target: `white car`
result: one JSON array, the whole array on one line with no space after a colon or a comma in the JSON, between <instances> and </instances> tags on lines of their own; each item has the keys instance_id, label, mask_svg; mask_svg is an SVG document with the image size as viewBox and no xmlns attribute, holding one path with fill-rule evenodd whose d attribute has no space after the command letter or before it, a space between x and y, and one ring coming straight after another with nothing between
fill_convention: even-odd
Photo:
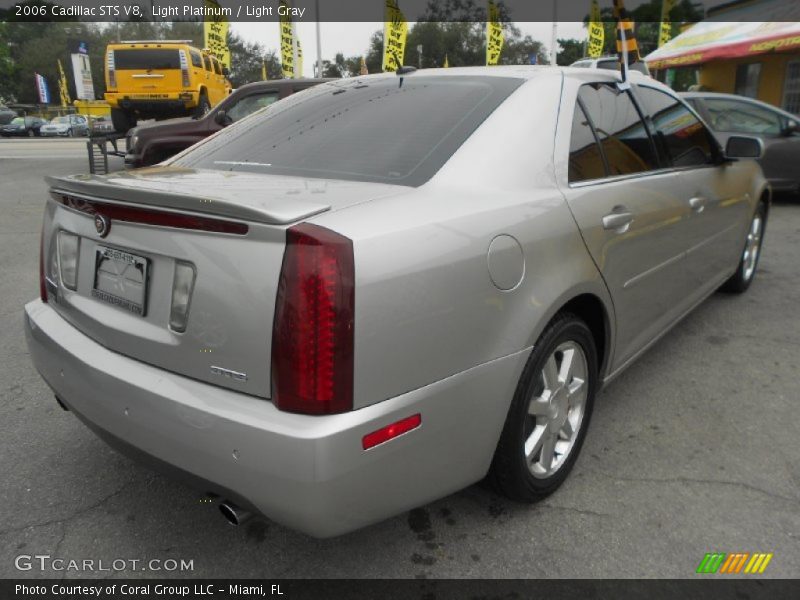
<instances>
[{"instance_id":1,"label":"white car","mask_svg":"<svg viewBox=\"0 0 800 600\"><path fill-rule=\"evenodd\" d=\"M88 123L86 117L79 115L66 115L53 118L48 124L41 126L40 135L46 137L71 137L88 135L89 129Z\"/></svg>"}]
</instances>

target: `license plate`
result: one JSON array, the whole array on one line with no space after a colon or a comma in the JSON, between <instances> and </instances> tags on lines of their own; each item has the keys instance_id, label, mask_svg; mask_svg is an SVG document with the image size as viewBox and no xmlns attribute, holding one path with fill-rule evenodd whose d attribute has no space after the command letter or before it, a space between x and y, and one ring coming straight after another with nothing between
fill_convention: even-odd
<instances>
[{"instance_id":1,"label":"license plate","mask_svg":"<svg viewBox=\"0 0 800 600\"><path fill-rule=\"evenodd\" d=\"M92 296L141 316L145 316L149 265L149 259L113 248L104 246L96 246L95 275Z\"/></svg>"},{"instance_id":2,"label":"license plate","mask_svg":"<svg viewBox=\"0 0 800 600\"><path fill-rule=\"evenodd\" d=\"M168 99L170 95L166 94L134 94L129 96L132 99Z\"/></svg>"}]
</instances>

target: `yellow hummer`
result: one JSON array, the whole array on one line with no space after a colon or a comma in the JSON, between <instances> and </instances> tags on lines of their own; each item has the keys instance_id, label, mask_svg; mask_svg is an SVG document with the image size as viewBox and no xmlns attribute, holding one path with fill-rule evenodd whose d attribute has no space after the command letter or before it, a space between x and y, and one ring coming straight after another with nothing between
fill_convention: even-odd
<instances>
[{"instance_id":1,"label":"yellow hummer","mask_svg":"<svg viewBox=\"0 0 800 600\"><path fill-rule=\"evenodd\" d=\"M206 51L193 47L190 40L125 41L109 44L105 55L106 101L111 107L112 122L116 131L125 133L141 119L160 119L182 116L202 116L231 92L231 85L227 78L227 71L216 57Z\"/></svg>"}]
</instances>

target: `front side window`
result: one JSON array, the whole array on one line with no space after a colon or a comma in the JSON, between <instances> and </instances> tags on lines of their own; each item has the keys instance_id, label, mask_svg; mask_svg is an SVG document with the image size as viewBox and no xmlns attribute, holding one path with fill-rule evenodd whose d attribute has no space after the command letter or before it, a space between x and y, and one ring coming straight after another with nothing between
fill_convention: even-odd
<instances>
[{"instance_id":1,"label":"front side window","mask_svg":"<svg viewBox=\"0 0 800 600\"><path fill-rule=\"evenodd\" d=\"M212 61L214 69L214 72L219 75L223 74L221 69L220 64L217 59L212 57Z\"/></svg>"},{"instance_id":2,"label":"front side window","mask_svg":"<svg viewBox=\"0 0 800 600\"><path fill-rule=\"evenodd\" d=\"M598 143L580 103L576 103L573 118L570 142L568 173L568 179L570 183L587 180L603 178L607 175L604 160Z\"/></svg>"},{"instance_id":3,"label":"front side window","mask_svg":"<svg viewBox=\"0 0 800 600\"><path fill-rule=\"evenodd\" d=\"M653 170L659 167L652 141L641 117L628 92L618 90L614 84L599 83L580 86L579 97L594 127L605 157L610 176L625 175Z\"/></svg>"},{"instance_id":4,"label":"front side window","mask_svg":"<svg viewBox=\"0 0 800 600\"><path fill-rule=\"evenodd\" d=\"M336 179L418 186L430 179L498 106L523 83L524 79L489 76L430 76L389 77L367 80L355 78L322 84L293 95L271 108L232 126L186 153L172 164L184 167Z\"/></svg>"},{"instance_id":5,"label":"front side window","mask_svg":"<svg viewBox=\"0 0 800 600\"><path fill-rule=\"evenodd\" d=\"M213 72L213 68L211 63L211 59L208 55L204 55L204 57L205 69L210 72Z\"/></svg>"},{"instance_id":6,"label":"front side window","mask_svg":"<svg viewBox=\"0 0 800 600\"><path fill-rule=\"evenodd\" d=\"M726 99L706 98L703 100L710 120L710 124L715 130L749 134L766 134L777 135L781 133L782 127L782 120L779 114L766 108L750 102Z\"/></svg>"},{"instance_id":7,"label":"front side window","mask_svg":"<svg viewBox=\"0 0 800 600\"><path fill-rule=\"evenodd\" d=\"M278 98L278 92L268 92L270 93L252 94L241 99L233 105L230 109L226 111L227 116L234 122L235 122L264 107L275 102Z\"/></svg>"},{"instance_id":8,"label":"front side window","mask_svg":"<svg viewBox=\"0 0 800 600\"><path fill-rule=\"evenodd\" d=\"M688 167L709 165L714 163L714 149L711 135L699 119L683 104L677 99L669 94L653 88L638 86L638 94L646 110L651 116L660 148L676 167Z\"/></svg>"}]
</instances>

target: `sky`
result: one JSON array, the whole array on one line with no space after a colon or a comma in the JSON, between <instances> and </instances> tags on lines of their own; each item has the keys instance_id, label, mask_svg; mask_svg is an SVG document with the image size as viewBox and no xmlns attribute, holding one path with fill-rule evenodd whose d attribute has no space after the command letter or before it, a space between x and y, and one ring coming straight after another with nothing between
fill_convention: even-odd
<instances>
[{"instance_id":1,"label":"sky","mask_svg":"<svg viewBox=\"0 0 800 600\"><path fill-rule=\"evenodd\" d=\"M342 52L345 56L364 55L368 49L370 36L377 30L382 29L383 22L322 22L320 29L322 60L332 60L337 52ZM247 41L262 43L267 49L279 50L279 24L274 22L232 22L229 28ZM313 76L313 64L316 59L316 23L310 22L297 22L297 33L302 45L304 57L303 65L305 78ZM534 39L540 41L549 49L552 29L552 24L544 22L524 22L515 24L521 31L522 35L530 35ZM562 22L557 24L557 37L583 39L587 34L581 22Z\"/></svg>"}]
</instances>

